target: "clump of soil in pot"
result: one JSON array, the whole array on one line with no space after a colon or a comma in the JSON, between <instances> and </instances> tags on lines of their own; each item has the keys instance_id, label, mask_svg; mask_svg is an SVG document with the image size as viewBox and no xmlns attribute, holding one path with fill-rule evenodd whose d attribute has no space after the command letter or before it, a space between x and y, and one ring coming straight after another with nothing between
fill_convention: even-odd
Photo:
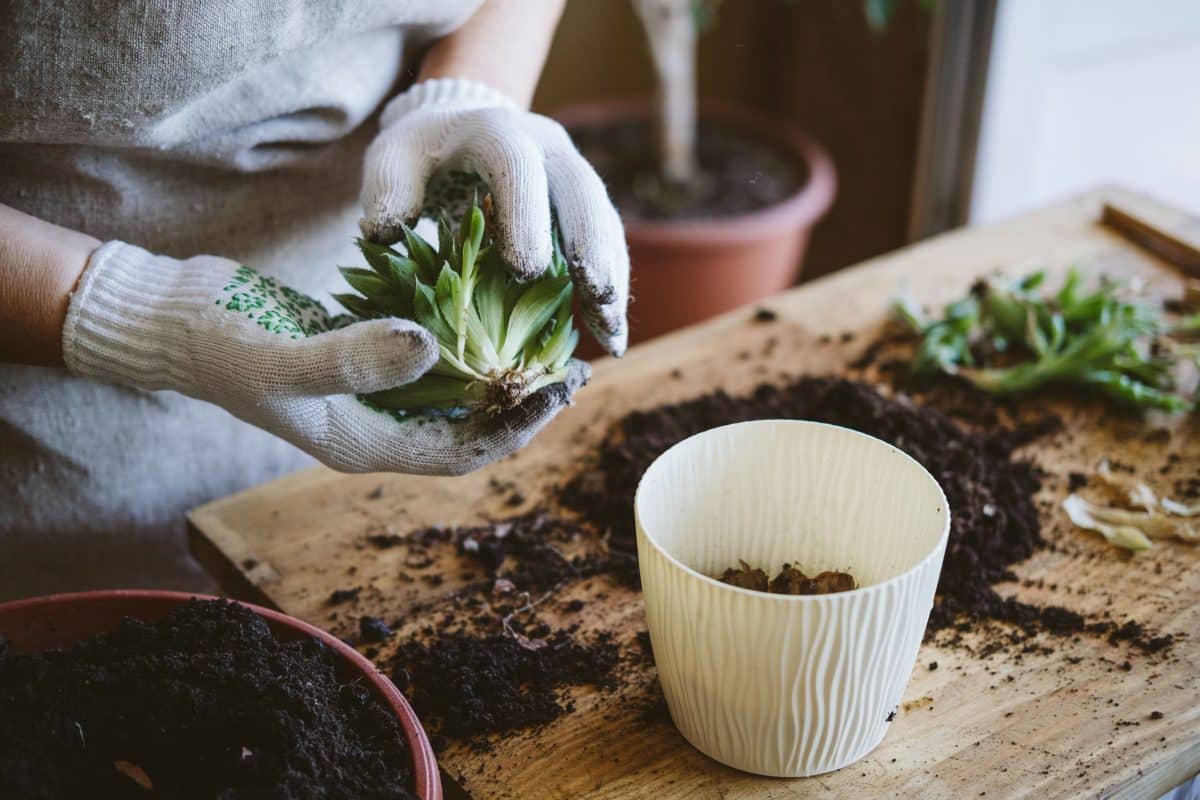
<instances>
[{"instance_id":1,"label":"clump of soil in pot","mask_svg":"<svg viewBox=\"0 0 1200 800\"><path fill-rule=\"evenodd\" d=\"M769 591L770 579L764 570L750 566L744 561L740 561L740 566L736 568L728 568L718 576L712 576L721 582L736 587L765 593Z\"/></svg>"},{"instance_id":2,"label":"clump of soil in pot","mask_svg":"<svg viewBox=\"0 0 1200 800\"><path fill-rule=\"evenodd\" d=\"M703 219L740 215L775 205L799 191L807 180L806 165L779 144L744 130L708 120L700 120L697 132L698 175L690 184L680 187L664 185L659 177L658 157L651 123L643 120L624 120L604 125L582 126L570 131L576 146L604 179L615 204L626 220Z\"/></svg>"},{"instance_id":3,"label":"clump of soil in pot","mask_svg":"<svg viewBox=\"0 0 1200 800\"><path fill-rule=\"evenodd\" d=\"M336 678L336 655L315 639L283 643L274 638L263 619L242 606L221 601L193 601L153 624L126 619L117 629L62 650L23 655L0 643L0 798L106 797L225 798L411 798L411 757L397 719L360 683L342 683Z\"/></svg>"},{"instance_id":4,"label":"clump of soil in pot","mask_svg":"<svg viewBox=\"0 0 1200 800\"><path fill-rule=\"evenodd\" d=\"M775 578L769 579L766 572L759 568L752 567L744 561L740 561L740 567L726 569L721 575L714 577L721 582L741 588L767 593L787 595L813 595L837 593L853 590L857 586L854 578L848 573L837 571L823 571L813 577L808 576L795 564L784 564Z\"/></svg>"}]
</instances>

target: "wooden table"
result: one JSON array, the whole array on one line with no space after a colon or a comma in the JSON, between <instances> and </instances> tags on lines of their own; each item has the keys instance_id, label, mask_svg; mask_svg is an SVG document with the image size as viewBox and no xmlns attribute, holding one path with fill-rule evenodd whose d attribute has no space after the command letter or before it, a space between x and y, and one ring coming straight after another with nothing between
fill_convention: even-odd
<instances>
[{"instance_id":1,"label":"wooden table","mask_svg":"<svg viewBox=\"0 0 1200 800\"><path fill-rule=\"evenodd\" d=\"M652 691L653 667L641 667L621 690L572 689L576 710L544 728L499 742L487 753L452 746L439 757L447 777L473 797L564 798L1019 797L1156 796L1200 771L1200 548L1167 542L1136 556L1112 549L1095 536L1068 527L1059 508L1069 470L1087 470L1102 456L1118 457L1152 482L1170 452L1181 458L1176 471L1200 471L1200 438L1196 419L1125 418L1077 406L1061 406L1068 432L1031 446L1031 454L1052 476L1043 496L1045 535L1054 545L1016 568L1023 581L1002 588L1023 599L1141 620L1157 631L1184 634L1167 657L1152 658L1086 636L1075 642L1051 641L1053 653L972 655L968 645L925 644L895 722L882 745L861 761L838 772L802 780L763 779L723 767L692 750L669 724L640 721L638 700ZM771 299L765 305L780 314L776 323L755 323L749 308L636 348L622 360L597 362L593 383L528 449L482 472L454 480L380 474L352 476L315 468L201 507L190 514L193 552L229 591L347 635L353 630L326 602L333 588L367 584L356 611L395 618L418 601L457 588L402 580L404 548L382 551L363 546L367 533L408 531L429 524L464 524L513 512L487 484L496 477L519 484L527 498L523 508L548 500L548 488L569 475L615 420L632 409L689 397L720 387L737 391L790 374L840 372L882 327L890 299L904 282L925 303L940 303L959 295L981 273L997 269L1013 274L1044 265L1059 273L1072 263L1114 275L1145 275L1153 291L1172 292L1180 278L1169 266L1096 224L1102 199L1145 201L1108 188L997 226L955 232L871 261ZM569 589L591 599L584 629L607 629L627 644L643 624L640 595L596 579L591 590ZM1158 205L1159 214L1181 216Z\"/></svg>"}]
</instances>

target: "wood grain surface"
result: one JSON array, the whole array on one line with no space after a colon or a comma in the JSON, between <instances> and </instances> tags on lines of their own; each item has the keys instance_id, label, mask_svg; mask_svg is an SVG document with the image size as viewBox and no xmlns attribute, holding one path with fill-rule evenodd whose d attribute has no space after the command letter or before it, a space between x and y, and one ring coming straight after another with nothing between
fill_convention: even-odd
<instances>
[{"instance_id":1,"label":"wood grain surface","mask_svg":"<svg viewBox=\"0 0 1200 800\"><path fill-rule=\"evenodd\" d=\"M1026 601L1059 604L1091 614L1138 619L1153 630L1180 637L1167 656L1150 656L1088 636L1070 642L1043 637L1034 652L997 651L981 657L982 633L952 645L943 638L924 645L900 710L882 746L859 762L835 773L802 780L764 779L723 767L690 748L669 723L641 718L654 689L653 667L634 666L618 690L573 689L574 711L545 727L506 738L484 753L454 745L439 756L447 777L474 798L1092 797L1155 797L1200 770L1200 547L1165 542L1138 556L1115 550L1097 536L1070 528L1058 507L1071 471L1086 471L1105 456L1134 466L1137 474L1168 493L1173 479L1200 472L1200 426L1194 418L1136 417L1107 411L1097 402L1033 399L1065 416L1066 430L1026 450L1049 474L1041 500L1047 548L1015 568L1020 580L1000 588ZM357 613L404 619L406 609L454 590L464 567L448 547L429 568L405 564L405 547L381 550L366 545L365 536L386 532L402 534L422 526L468 524L544 504L618 419L632 409L693 397L719 387L738 392L762 382L807 373L840 373L882 329L892 295L904 284L923 302L937 304L959 295L981 274L995 270L1016 274L1041 265L1058 274L1072 264L1109 275L1143 275L1151 292L1172 295L1182 279L1170 266L1098 224L1103 200L1149 202L1117 189L1105 189L993 227L955 232L874 260L764 302L780 316L772 323L755 322L749 308L634 349L624 360L597 362L592 384L528 449L479 473L455 479L386 475L342 475L318 467L198 508L190 514L193 552L232 594L261 602L348 636ZM584 630L611 630L628 647L643 624L640 595L597 578L564 591L589 602L581 615ZM366 586L351 613L326 601L334 588ZM517 509L507 507L496 480L515 483L525 498ZM451 578L437 587L421 576L442 570ZM1174 453L1174 472L1159 474ZM1183 215L1159 205L1160 215Z\"/></svg>"}]
</instances>

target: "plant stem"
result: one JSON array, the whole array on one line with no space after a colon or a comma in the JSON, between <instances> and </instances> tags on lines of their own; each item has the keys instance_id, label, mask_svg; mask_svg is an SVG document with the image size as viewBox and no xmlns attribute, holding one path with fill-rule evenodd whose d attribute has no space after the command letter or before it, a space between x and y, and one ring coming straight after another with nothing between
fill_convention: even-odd
<instances>
[{"instance_id":1,"label":"plant stem","mask_svg":"<svg viewBox=\"0 0 1200 800\"><path fill-rule=\"evenodd\" d=\"M658 81L658 106L657 129L661 173L664 180L677 184L690 184L696 173L695 141L697 124L696 101L696 58L697 30L693 14L693 0L632 0L645 29Z\"/></svg>"}]
</instances>

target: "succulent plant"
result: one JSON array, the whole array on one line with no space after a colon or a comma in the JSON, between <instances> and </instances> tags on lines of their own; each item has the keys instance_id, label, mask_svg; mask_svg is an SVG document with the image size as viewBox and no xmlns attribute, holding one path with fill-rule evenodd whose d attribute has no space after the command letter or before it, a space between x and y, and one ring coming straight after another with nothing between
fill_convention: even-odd
<instances>
[{"instance_id":1,"label":"succulent plant","mask_svg":"<svg viewBox=\"0 0 1200 800\"><path fill-rule=\"evenodd\" d=\"M439 215L437 244L428 242L405 225L402 251L363 240L357 242L369 268L340 268L344 278L358 294L337 294L334 298L360 318L400 317L414 320L434 334L440 346L440 361L424 376L410 384L367 395L365 400L385 410L404 413L499 413L513 408L531 393L565 378L567 365L580 337L573 324L571 282L555 231L552 261L541 276L525 283L516 280L494 246L490 196L469 206L456 232L444 213Z\"/></svg>"}]
</instances>

